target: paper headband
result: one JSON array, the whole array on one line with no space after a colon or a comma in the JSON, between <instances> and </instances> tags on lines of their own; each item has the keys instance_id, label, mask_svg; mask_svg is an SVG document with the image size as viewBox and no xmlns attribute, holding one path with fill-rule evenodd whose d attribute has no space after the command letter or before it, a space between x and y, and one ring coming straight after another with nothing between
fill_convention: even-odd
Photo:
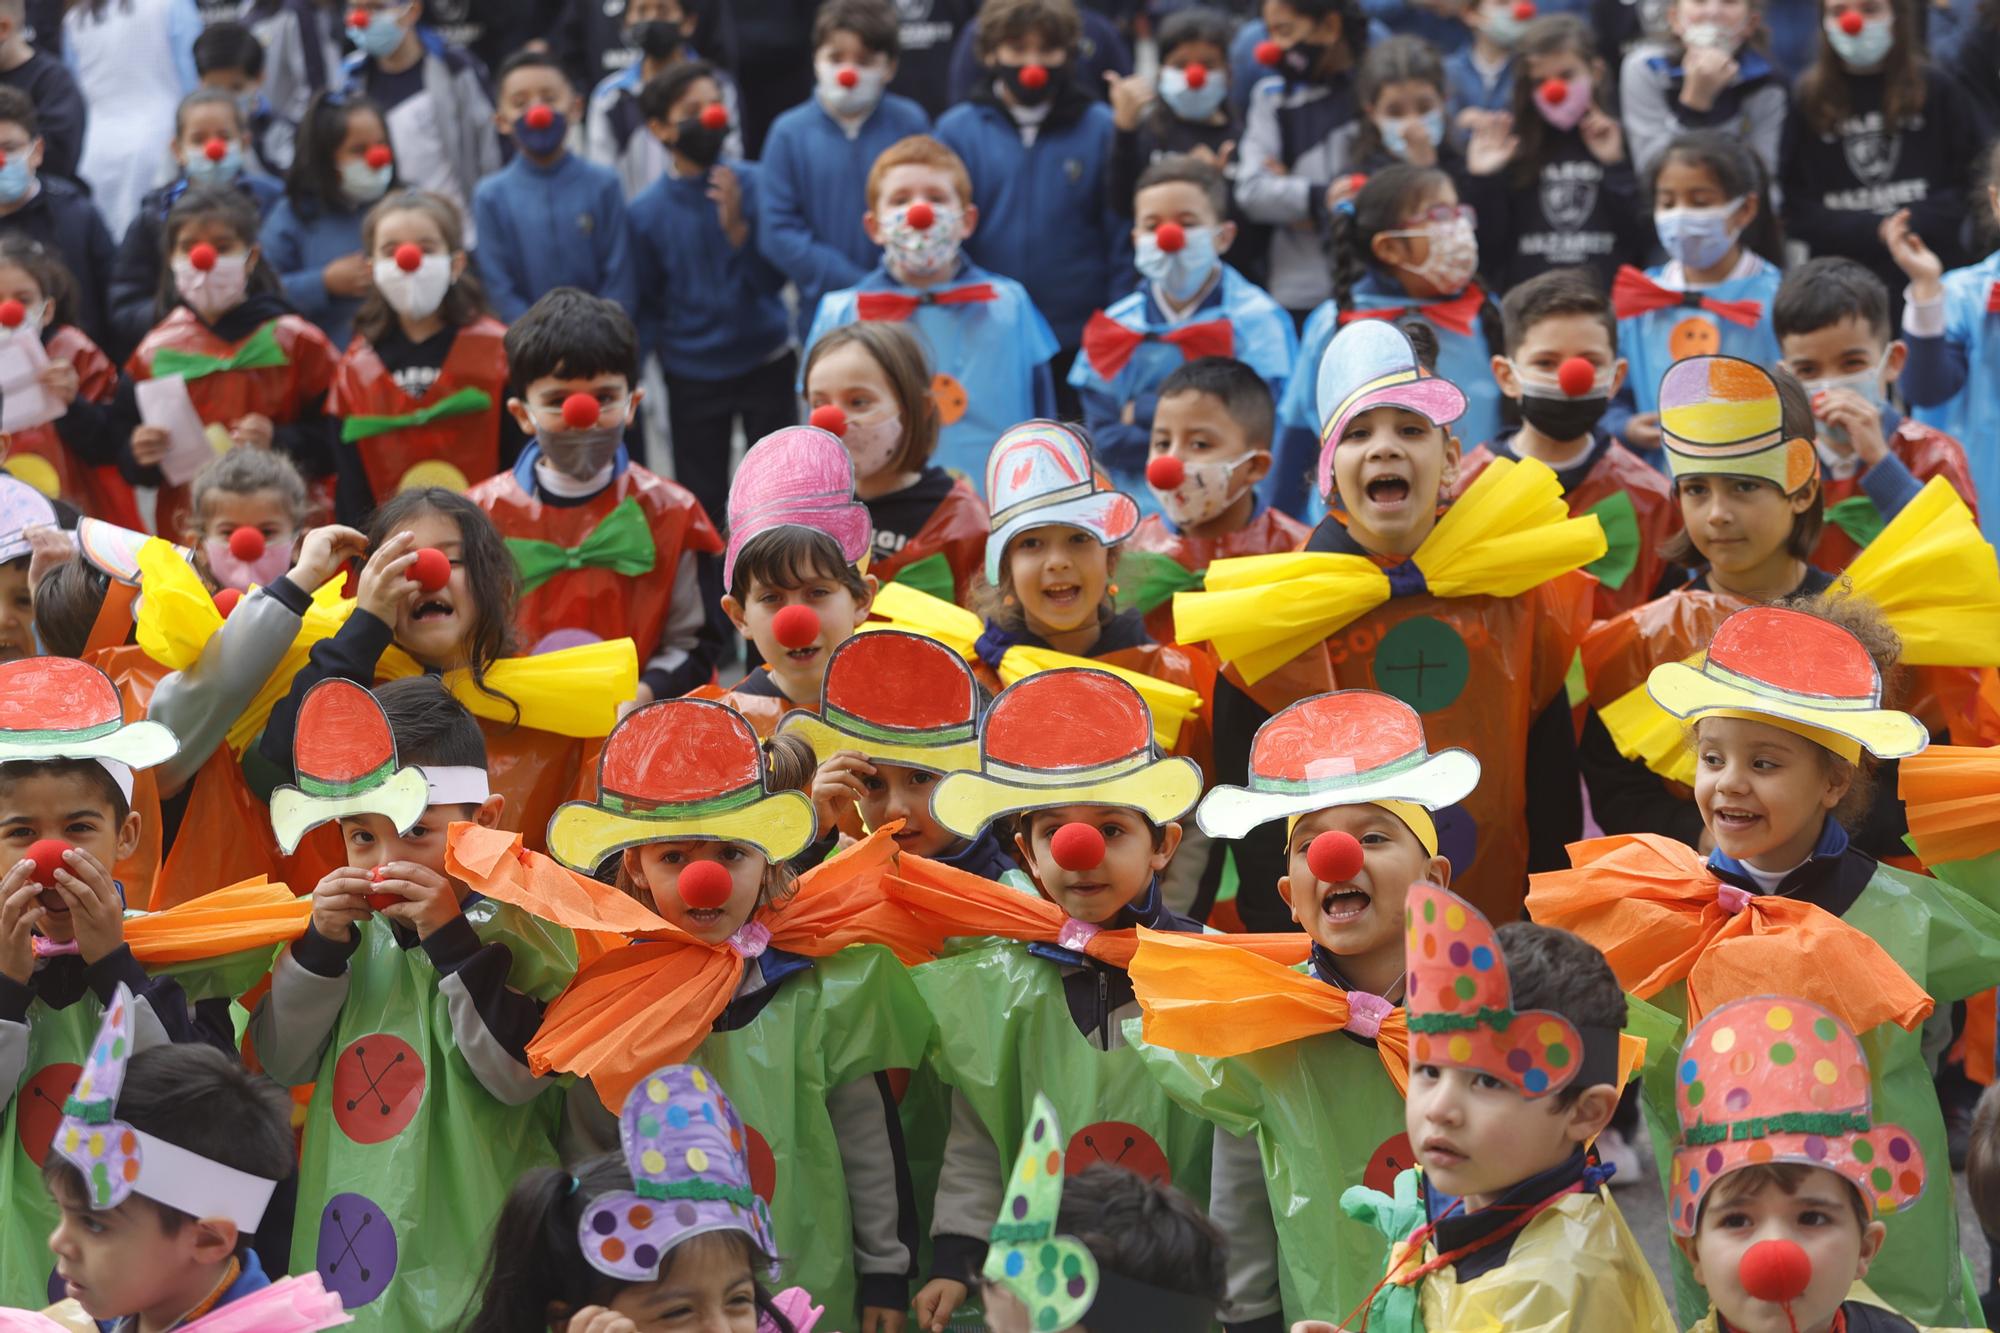
<instances>
[{"instance_id":1,"label":"paper headband","mask_svg":"<svg viewBox=\"0 0 2000 1333\"><path fill-rule=\"evenodd\" d=\"M312 686L301 703L296 729L295 756L297 784L276 787L269 801L271 824L283 851L293 853L308 832L322 824L362 814L375 814L390 820L400 835L414 825L433 801L425 774L414 766L400 766L391 727L373 694L352 681L331 677ZM465 786L461 777L447 780L455 788Z\"/></svg>"}]
</instances>

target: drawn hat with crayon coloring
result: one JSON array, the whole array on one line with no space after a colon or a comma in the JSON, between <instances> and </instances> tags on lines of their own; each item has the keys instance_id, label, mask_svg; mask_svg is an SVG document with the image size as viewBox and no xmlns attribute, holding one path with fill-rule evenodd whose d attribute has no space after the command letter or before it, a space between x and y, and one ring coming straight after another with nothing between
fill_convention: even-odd
<instances>
[{"instance_id":1,"label":"drawn hat with crayon coloring","mask_svg":"<svg viewBox=\"0 0 2000 1333\"><path fill-rule=\"evenodd\" d=\"M1406 334L1389 321L1369 318L1345 325L1334 335L1322 357L1317 372L1317 406L1322 426L1317 482L1322 497L1334 493L1333 452L1348 421L1363 412L1385 405L1405 408L1442 427L1458 419L1466 410L1465 394L1453 383L1424 369Z\"/></svg>"},{"instance_id":2,"label":"drawn hat with crayon coloring","mask_svg":"<svg viewBox=\"0 0 2000 1333\"><path fill-rule=\"evenodd\" d=\"M1039 418L1019 424L1003 434L989 452L985 475L992 530L985 549L985 569L988 581L998 585L1007 545L1021 532L1040 526L1064 525L1090 532L1107 548L1123 541L1136 529L1140 516L1137 504L1127 494L1110 488L1094 470L1087 440L1073 427Z\"/></svg>"},{"instance_id":3,"label":"drawn hat with crayon coloring","mask_svg":"<svg viewBox=\"0 0 2000 1333\"><path fill-rule=\"evenodd\" d=\"M745 455L731 479L727 500L728 542L724 557L723 584L729 586L740 551L754 538L773 529L792 527L824 534L834 541L848 564L859 565L868 554L872 531L867 508L853 496L855 482L850 454L839 438L814 426L787 427L759 439Z\"/></svg>"},{"instance_id":4,"label":"drawn hat with crayon coloring","mask_svg":"<svg viewBox=\"0 0 2000 1333\"><path fill-rule=\"evenodd\" d=\"M897 630L878 630L853 636L836 646L827 662L818 714L798 709L786 714L777 730L802 735L821 764L839 750L856 750L870 761L918 768L941 774L978 768L979 752L976 726L981 692L964 658L934 639Z\"/></svg>"},{"instance_id":5,"label":"drawn hat with crayon coloring","mask_svg":"<svg viewBox=\"0 0 2000 1333\"><path fill-rule=\"evenodd\" d=\"M0 763L57 759L92 760L104 766L130 801L133 793L133 770L153 767L172 757L179 747L175 735L163 724L149 719L127 723L118 689L101 669L77 659L43 656L0 663Z\"/></svg>"},{"instance_id":6,"label":"drawn hat with crayon coloring","mask_svg":"<svg viewBox=\"0 0 2000 1333\"><path fill-rule=\"evenodd\" d=\"M423 769L399 764L391 728L378 700L358 683L331 677L312 686L299 707L294 752L296 783L276 787L269 802L272 827L284 852L291 853L312 829L329 822L364 814L384 816L402 834L415 824L435 798Z\"/></svg>"},{"instance_id":7,"label":"drawn hat with crayon coloring","mask_svg":"<svg viewBox=\"0 0 2000 1333\"><path fill-rule=\"evenodd\" d=\"M1818 475L1817 453L1811 439L1785 435L1782 400L1772 375L1753 363L1733 357L1712 355L1687 358L1668 367L1659 389L1660 427L1669 475L1677 480L1694 474L1750 477L1771 482L1790 496Z\"/></svg>"}]
</instances>

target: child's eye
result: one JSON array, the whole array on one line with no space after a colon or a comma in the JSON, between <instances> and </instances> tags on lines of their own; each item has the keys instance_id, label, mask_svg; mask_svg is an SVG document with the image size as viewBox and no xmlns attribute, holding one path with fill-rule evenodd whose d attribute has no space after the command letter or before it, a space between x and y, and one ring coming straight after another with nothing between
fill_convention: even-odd
<instances>
[{"instance_id":1,"label":"child's eye","mask_svg":"<svg viewBox=\"0 0 2000 1333\"><path fill-rule=\"evenodd\" d=\"M1479 1073L1474 1076L1473 1083L1475 1087L1484 1090L1497 1090L1507 1086L1501 1079L1489 1074Z\"/></svg>"},{"instance_id":2,"label":"child's eye","mask_svg":"<svg viewBox=\"0 0 2000 1333\"><path fill-rule=\"evenodd\" d=\"M677 850L664 850L660 855L661 862L666 865L680 865L685 859L684 854Z\"/></svg>"},{"instance_id":3,"label":"child's eye","mask_svg":"<svg viewBox=\"0 0 2000 1333\"><path fill-rule=\"evenodd\" d=\"M1753 1225L1752 1220L1747 1214L1741 1211L1730 1211L1723 1214L1712 1223L1720 1228L1735 1229L1747 1227Z\"/></svg>"},{"instance_id":4,"label":"child's eye","mask_svg":"<svg viewBox=\"0 0 2000 1333\"><path fill-rule=\"evenodd\" d=\"M1439 1070L1437 1066L1430 1064L1421 1064L1412 1067L1412 1076L1428 1081L1435 1081L1439 1076Z\"/></svg>"},{"instance_id":5,"label":"child's eye","mask_svg":"<svg viewBox=\"0 0 2000 1333\"><path fill-rule=\"evenodd\" d=\"M1800 1225L1817 1228L1831 1225L1833 1221L1832 1217L1826 1212L1815 1209L1810 1209L1799 1214L1798 1221Z\"/></svg>"},{"instance_id":6,"label":"child's eye","mask_svg":"<svg viewBox=\"0 0 2000 1333\"><path fill-rule=\"evenodd\" d=\"M404 836L410 840L421 840L427 837L432 831L431 826L419 822L411 827Z\"/></svg>"},{"instance_id":7,"label":"child's eye","mask_svg":"<svg viewBox=\"0 0 2000 1333\"><path fill-rule=\"evenodd\" d=\"M1360 841L1364 847L1386 845L1390 842L1389 836L1379 831L1369 831L1363 835Z\"/></svg>"},{"instance_id":8,"label":"child's eye","mask_svg":"<svg viewBox=\"0 0 2000 1333\"><path fill-rule=\"evenodd\" d=\"M913 770L908 780L908 785L915 787L927 787L935 784L938 779L936 774L923 770Z\"/></svg>"},{"instance_id":9,"label":"child's eye","mask_svg":"<svg viewBox=\"0 0 2000 1333\"><path fill-rule=\"evenodd\" d=\"M89 835L97 832L98 826L95 821L84 820L74 822L67 826L66 832L73 836Z\"/></svg>"},{"instance_id":10,"label":"child's eye","mask_svg":"<svg viewBox=\"0 0 2000 1333\"><path fill-rule=\"evenodd\" d=\"M886 789L886 783L878 776L866 776L861 779L865 790L871 793L879 793Z\"/></svg>"},{"instance_id":11,"label":"child's eye","mask_svg":"<svg viewBox=\"0 0 2000 1333\"><path fill-rule=\"evenodd\" d=\"M733 845L727 845L720 851L720 859L725 862L732 863L740 862L745 859L746 853L744 849Z\"/></svg>"}]
</instances>

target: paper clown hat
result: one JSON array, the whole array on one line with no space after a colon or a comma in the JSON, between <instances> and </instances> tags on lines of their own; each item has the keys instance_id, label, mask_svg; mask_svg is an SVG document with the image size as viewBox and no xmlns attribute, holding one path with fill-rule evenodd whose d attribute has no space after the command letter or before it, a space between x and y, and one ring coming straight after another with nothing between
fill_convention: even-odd
<instances>
[{"instance_id":1,"label":"paper clown hat","mask_svg":"<svg viewBox=\"0 0 2000 1333\"><path fill-rule=\"evenodd\" d=\"M55 759L94 760L104 764L130 800L132 789L131 770L156 766L174 755L179 741L165 725L148 719L127 724L118 691L104 671L80 660L45 656L0 663L0 763Z\"/></svg>"},{"instance_id":2,"label":"paper clown hat","mask_svg":"<svg viewBox=\"0 0 2000 1333\"><path fill-rule=\"evenodd\" d=\"M59 527L56 512L48 497L35 487L11 475L0 471L0 562L12 561L30 555L31 547L25 532L32 527Z\"/></svg>"},{"instance_id":3,"label":"paper clown hat","mask_svg":"<svg viewBox=\"0 0 2000 1333\"><path fill-rule=\"evenodd\" d=\"M81 1173L91 1209L99 1212L116 1208L134 1193L197 1217L232 1220L242 1232L255 1233L278 1182L240 1171L140 1131L116 1119L117 1104L134 1040L134 1002L128 987L119 982L52 1142L52 1148Z\"/></svg>"},{"instance_id":4,"label":"paper clown hat","mask_svg":"<svg viewBox=\"0 0 2000 1333\"><path fill-rule=\"evenodd\" d=\"M821 763L839 750L857 750L869 760L924 769L940 774L977 768L979 759L976 725L981 692L965 660L936 640L902 631L882 630L852 636L833 649L824 674L819 714L799 710L786 714L778 730L802 735Z\"/></svg>"},{"instance_id":5,"label":"paper clown hat","mask_svg":"<svg viewBox=\"0 0 2000 1333\"><path fill-rule=\"evenodd\" d=\"M936 785L931 811L940 824L962 837L973 838L993 819L1021 811L1076 804L1108 805L1136 809L1156 825L1177 819L1195 803L1203 785L1199 768L1188 757L1161 757L1154 748L1151 714L1138 690L1115 675L1088 668L1059 668L1024 677L995 698L980 728L980 771L950 773Z\"/></svg>"},{"instance_id":6,"label":"paper clown hat","mask_svg":"<svg viewBox=\"0 0 2000 1333\"><path fill-rule=\"evenodd\" d=\"M1088 442L1075 428L1040 418L1015 426L1003 434L989 452L985 476L992 531L986 546L985 569L988 580L997 585L1007 545L1016 534L1036 526L1060 524L1091 531L1107 548L1125 540L1136 528L1140 515L1133 498L1104 484L1093 470Z\"/></svg>"},{"instance_id":7,"label":"paper clown hat","mask_svg":"<svg viewBox=\"0 0 2000 1333\"><path fill-rule=\"evenodd\" d=\"M776 1258L769 1207L753 1190L744 1123L716 1079L700 1066L684 1064L661 1067L635 1085L625 1099L620 1118L620 1138L634 1189L604 1194L590 1201L578 1223L579 1244L588 1263L607 1276L636 1283L658 1279L662 1260L685 1239L705 1233L735 1231L747 1235L763 1255Z\"/></svg>"},{"instance_id":8,"label":"paper clown hat","mask_svg":"<svg viewBox=\"0 0 2000 1333\"><path fill-rule=\"evenodd\" d=\"M1920 753L1930 741L1924 725L1910 714L1881 707L1881 681L1875 663L1862 643L1843 627L1800 611L1760 605L1731 614L1717 630L1700 667L1674 661L1655 668L1647 678L1647 691L1668 714L1691 721L1704 716L1746 717L1799 733L1854 762L1863 748L1882 760Z\"/></svg>"},{"instance_id":9,"label":"paper clown hat","mask_svg":"<svg viewBox=\"0 0 2000 1333\"><path fill-rule=\"evenodd\" d=\"M1776 384L1767 372L1751 362L1727 356L1697 356L1674 363L1664 374L1659 391L1660 426L1670 477L1701 474L1744 476L1771 481L1789 496L1811 480L1818 470L1816 450L1810 438L1785 438L1782 405Z\"/></svg>"},{"instance_id":10,"label":"paper clown hat","mask_svg":"<svg viewBox=\"0 0 2000 1333\"><path fill-rule=\"evenodd\" d=\"M292 853L310 830L326 823L363 814L375 814L390 820L399 833L409 830L432 802L430 788L422 769L399 765L392 731L378 701L369 691L349 680L329 678L311 686L299 708L294 755L297 784L276 787L269 802L272 827L283 852Z\"/></svg>"},{"instance_id":11,"label":"paper clown hat","mask_svg":"<svg viewBox=\"0 0 2000 1333\"><path fill-rule=\"evenodd\" d=\"M871 527L866 507L854 497L854 478L850 454L839 438L813 426L783 428L759 440L748 450L732 478L727 500L728 539L723 574L725 587L729 584L738 555L753 538L776 528L794 527L822 533L833 539L849 564L858 564L869 551Z\"/></svg>"},{"instance_id":12,"label":"paper clown hat","mask_svg":"<svg viewBox=\"0 0 2000 1333\"><path fill-rule=\"evenodd\" d=\"M1389 695L1361 688L1314 696L1293 704L1266 721L1256 732L1250 755L1248 786L1218 785L1209 791L1196 813L1201 829L1212 838L1237 839L1261 824L1339 805L1392 802L1439 810L1463 799L1478 783L1478 759L1461 748L1428 753L1419 715L1406 704Z\"/></svg>"},{"instance_id":13,"label":"paper clown hat","mask_svg":"<svg viewBox=\"0 0 2000 1333\"><path fill-rule=\"evenodd\" d=\"M1907 1129L1872 1122L1869 1064L1857 1037L1828 1011L1803 1000L1765 996L1733 1001L1709 1013L1688 1035L1674 1080L1681 1135L1673 1162L1668 1218L1677 1234L1693 1236L1707 1190L1730 1170L1781 1161L1826 1168L1850 1180L1878 1217L1912 1205L1925 1188L1926 1169L1919 1143Z\"/></svg>"},{"instance_id":14,"label":"paper clown hat","mask_svg":"<svg viewBox=\"0 0 2000 1333\"><path fill-rule=\"evenodd\" d=\"M1317 372L1317 407L1322 424L1318 479L1320 495L1333 494L1333 449L1350 419L1372 408L1390 404L1412 411L1442 427L1456 420L1466 411L1466 398L1457 385L1424 370L1407 336L1389 320L1369 319L1352 322L1339 329L1324 351Z\"/></svg>"},{"instance_id":15,"label":"paper clown hat","mask_svg":"<svg viewBox=\"0 0 2000 1333\"><path fill-rule=\"evenodd\" d=\"M1078 1323L1095 1301L1100 1277L1095 1257L1079 1240L1055 1233L1065 1175L1065 1141L1052 1103L1039 1091L1035 1098L1028 1127L1006 1185L1006 1197L993 1228L982 1277L1006 1287L1028 1308L1033 1333L1052 1333Z\"/></svg>"},{"instance_id":16,"label":"paper clown hat","mask_svg":"<svg viewBox=\"0 0 2000 1333\"><path fill-rule=\"evenodd\" d=\"M801 791L769 791L762 747L748 722L735 710L714 701L680 698L647 705L628 714L606 740L599 771L598 801L571 801L558 808L547 831L550 855L571 868L588 875L610 853L650 843L700 839L741 842L755 847L773 862L789 859L811 843L817 827L811 800Z\"/></svg>"}]
</instances>

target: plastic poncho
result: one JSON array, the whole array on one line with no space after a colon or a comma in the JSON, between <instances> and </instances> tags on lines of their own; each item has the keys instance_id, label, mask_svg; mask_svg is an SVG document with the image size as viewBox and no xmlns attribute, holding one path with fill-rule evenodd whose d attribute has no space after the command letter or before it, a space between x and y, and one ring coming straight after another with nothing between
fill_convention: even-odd
<instances>
[{"instance_id":1,"label":"plastic poncho","mask_svg":"<svg viewBox=\"0 0 2000 1333\"><path fill-rule=\"evenodd\" d=\"M1176 644L1171 599L1176 592L1200 589L1208 566L1217 559L1289 552L1301 548L1311 533L1308 527L1280 511L1267 507L1256 514L1243 529L1215 538L1196 538L1174 529L1159 515L1148 515L1120 548L1115 576L1118 586L1117 603L1120 608L1135 607L1146 617L1146 630L1159 644Z\"/></svg>"},{"instance_id":2,"label":"plastic poncho","mask_svg":"<svg viewBox=\"0 0 2000 1333\"><path fill-rule=\"evenodd\" d=\"M881 583L902 582L943 600L966 604L980 577L990 525L987 506L967 480L960 475L917 532L895 553L871 559L868 571Z\"/></svg>"},{"instance_id":3,"label":"plastic poncho","mask_svg":"<svg viewBox=\"0 0 2000 1333\"><path fill-rule=\"evenodd\" d=\"M1848 477L1834 477L1823 471L1821 485L1827 521L1810 563L1829 572L1840 572L1878 535L1886 520L1861 487L1862 467ZM1961 443L1940 431L1907 419L1886 440L1890 451L1920 484L1942 475L1977 516L1978 499L1972 484L1967 456Z\"/></svg>"},{"instance_id":4,"label":"plastic poncho","mask_svg":"<svg viewBox=\"0 0 2000 1333\"><path fill-rule=\"evenodd\" d=\"M1856 1280L1841 1308L1848 1317L1850 1333L1858 1333L1857 1315L1863 1312L1856 1307L1865 1307L1871 1310L1896 1312L1863 1281ZM1687 1333L1720 1333L1717 1313L1712 1309L1688 1328ZM1976 1333L1976 1329L1917 1325L1915 1333Z\"/></svg>"},{"instance_id":5,"label":"plastic poncho","mask_svg":"<svg viewBox=\"0 0 2000 1333\"><path fill-rule=\"evenodd\" d=\"M1754 268L1749 274L1699 288L1698 296L1718 302L1754 302L1760 307L1757 319L1748 327L1701 307L1679 304L1618 319L1616 347L1628 358L1627 386L1632 397L1634 414L1658 414L1659 386L1666 371L1675 361L1698 355L1728 354L1764 367L1778 364L1782 357L1769 314L1783 273L1767 260L1753 254ZM1647 269L1645 276L1657 283L1666 275L1666 264Z\"/></svg>"},{"instance_id":6,"label":"plastic poncho","mask_svg":"<svg viewBox=\"0 0 2000 1333\"><path fill-rule=\"evenodd\" d=\"M11 432L5 437L4 470L52 498L64 499L83 513L135 531L143 527L131 486L112 464L91 465L83 460L62 438L65 425L75 428L75 421L66 415L49 422ZM94 405L109 404L118 383L118 367L84 332L72 326L62 325L47 336L45 350L49 361L70 360L79 378L76 402Z\"/></svg>"},{"instance_id":7,"label":"plastic poncho","mask_svg":"<svg viewBox=\"0 0 2000 1333\"><path fill-rule=\"evenodd\" d=\"M327 414L343 419L340 448L357 452L375 502L381 504L403 489L433 485L463 493L498 470L500 425L509 384L503 340L505 326L488 316L456 330L438 375L420 398L413 398L397 385L372 344L357 334L337 364L327 402ZM466 393L467 389L485 397L483 406Z\"/></svg>"}]
</instances>

